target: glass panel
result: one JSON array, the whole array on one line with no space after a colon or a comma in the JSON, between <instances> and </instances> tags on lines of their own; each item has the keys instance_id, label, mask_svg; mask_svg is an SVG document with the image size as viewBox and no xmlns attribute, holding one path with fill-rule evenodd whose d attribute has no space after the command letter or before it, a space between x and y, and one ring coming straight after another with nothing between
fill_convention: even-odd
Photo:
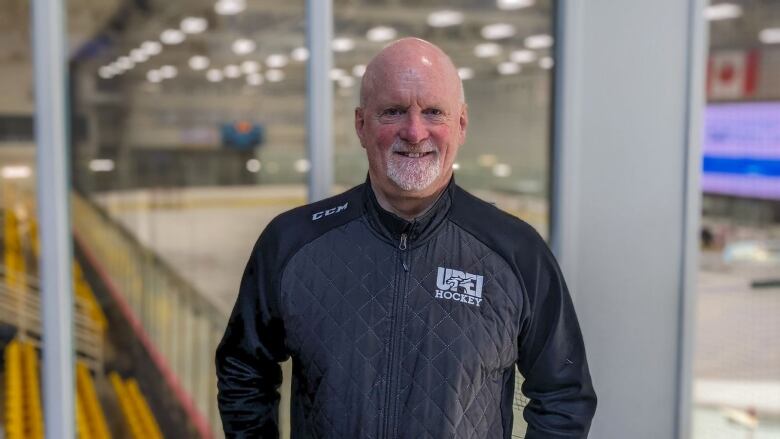
<instances>
[{"instance_id":1,"label":"glass panel","mask_svg":"<svg viewBox=\"0 0 780 439\"><path fill-rule=\"evenodd\" d=\"M753 0L731 4L721 3L707 9L710 25L708 100L704 115L701 240L695 356L694 361L693 438L767 438L780 436L780 423L777 417L780 400L780 229L780 56L779 3L767 0Z\"/></svg>"},{"instance_id":2,"label":"glass panel","mask_svg":"<svg viewBox=\"0 0 780 439\"><path fill-rule=\"evenodd\" d=\"M304 1L296 0L279 5L269 1L253 0L119 2L112 0L97 2L69 1L71 76L73 218L78 254L102 310L107 314L106 357L92 374L99 388L101 408L143 399L164 437L191 437L196 433L222 435L216 404L214 354L235 299L243 269L258 234L274 216L306 201L305 181L309 166L305 156L305 60L300 49L304 42ZM122 411L115 423L117 436L150 423ZM141 392L133 391L133 378Z\"/></svg>"}]
</instances>

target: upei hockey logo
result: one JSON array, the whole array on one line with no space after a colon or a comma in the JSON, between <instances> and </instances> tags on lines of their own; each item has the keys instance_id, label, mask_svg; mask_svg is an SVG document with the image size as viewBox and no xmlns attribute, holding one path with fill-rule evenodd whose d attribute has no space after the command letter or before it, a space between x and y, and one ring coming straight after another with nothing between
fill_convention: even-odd
<instances>
[{"instance_id":1,"label":"upei hockey logo","mask_svg":"<svg viewBox=\"0 0 780 439\"><path fill-rule=\"evenodd\" d=\"M484 280L484 276L442 267L438 267L437 280L437 287L435 297L441 299L452 300L478 306L479 307L482 300L482 288Z\"/></svg>"}]
</instances>

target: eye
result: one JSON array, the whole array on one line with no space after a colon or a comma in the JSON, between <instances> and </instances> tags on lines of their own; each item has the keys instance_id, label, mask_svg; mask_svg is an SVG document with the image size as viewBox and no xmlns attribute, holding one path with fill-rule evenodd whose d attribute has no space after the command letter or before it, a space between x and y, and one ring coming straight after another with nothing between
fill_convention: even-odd
<instances>
[{"instance_id":1,"label":"eye","mask_svg":"<svg viewBox=\"0 0 780 439\"><path fill-rule=\"evenodd\" d=\"M436 116L441 116L444 114L443 111L437 108L431 108L426 110L425 109L425 113L429 115Z\"/></svg>"},{"instance_id":2,"label":"eye","mask_svg":"<svg viewBox=\"0 0 780 439\"><path fill-rule=\"evenodd\" d=\"M397 116L402 114L402 110L398 108L388 108L384 110L383 110L381 114L383 116Z\"/></svg>"}]
</instances>

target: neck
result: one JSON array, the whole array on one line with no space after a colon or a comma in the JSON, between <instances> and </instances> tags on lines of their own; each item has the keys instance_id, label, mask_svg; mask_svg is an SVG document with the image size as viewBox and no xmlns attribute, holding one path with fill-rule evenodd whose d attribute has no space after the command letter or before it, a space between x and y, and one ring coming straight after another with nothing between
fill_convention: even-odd
<instances>
[{"instance_id":1,"label":"neck","mask_svg":"<svg viewBox=\"0 0 780 439\"><path fill-rule=\"evenodd\" d=\"M433 206L447 186L446 184L442 186L429 195L418 197L406 197L387 193L383 191L371 180L371 186L378 202L382 208L408 221L411 221L427 212Z\"/></svg>"}]
</instances>

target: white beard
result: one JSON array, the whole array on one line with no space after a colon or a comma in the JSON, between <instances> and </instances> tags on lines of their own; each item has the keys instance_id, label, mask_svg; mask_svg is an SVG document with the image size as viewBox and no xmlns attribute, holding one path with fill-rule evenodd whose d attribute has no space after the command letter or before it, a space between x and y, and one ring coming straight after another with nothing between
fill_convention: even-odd
<instances>
[{"instance_id":1,"label":"white beard","mask_svg":"<svg viewBox=\"0 0 780 439\"><path fill-rule=\"evenodd\" d=\"M386 158L388 178L404 191L420 191L427 188L439 177L441 170L440 162L441 158L438 150L429 139L411 149L404 141L396 140L388 151ZM414 159L407 158L394 153L396 151L434 151L422 158Z\"/></svg>"}]
</instances>

